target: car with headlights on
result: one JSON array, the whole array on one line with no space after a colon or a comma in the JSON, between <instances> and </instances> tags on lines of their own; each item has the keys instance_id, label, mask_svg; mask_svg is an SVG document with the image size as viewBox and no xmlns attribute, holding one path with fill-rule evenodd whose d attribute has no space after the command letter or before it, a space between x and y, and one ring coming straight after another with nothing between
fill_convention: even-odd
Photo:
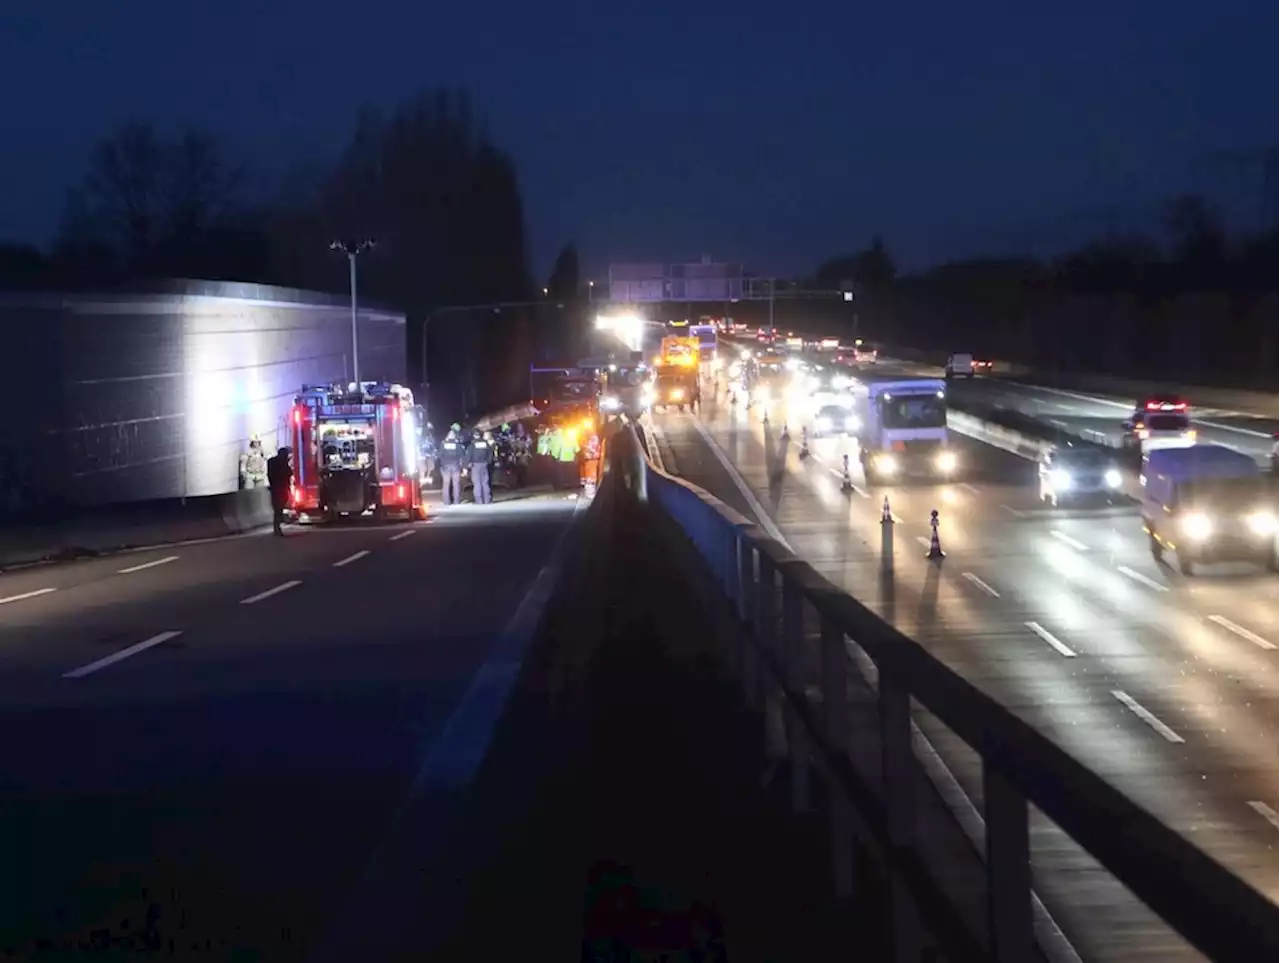
<instances>
[{"instance_id":1,"label":"car with headlights on","mask_svg":"<svg viewBox=\"0 0 1280 963\"><path fill-rule=\"evenodd\" d=\"M1122 495L1123 474L1106 454L1095 448L1070 446L1051 450L1043 455L1039 463L1039 497L1044 503L1055 506L1070 503L1106 502L1111 504Z\"/></svg>"},{"instance_id":2,"label":"car with headlights on","mask_svg":"<svg viewBox=\"0 0 1280 963\"><path fill-rule=\"evenodd\" d=\"M1176 553L1179 570L1190 577L1194 564L1234 561L1254 562L1274 573L1277 569L1277 524L1274 486L1252 456L1225 446L1208 444L1184 448L1155 449L1144 456L1141 480L1143 491L1141 514L1153 557L1159 563L1167 552Z\"/></svg>"},{"instance_id":3,"label":"car with headlights on","mask_svg":"<svg viewBox=\"0 0 1280 963\"><path fill-rule=\"evenodd\" d=\"M855 413L846 406L834 404L827 404L818 408L814 415L812 433L816 437L851 434L856 434L859 427L859 421Z\"/></svg>"}]
</instances>

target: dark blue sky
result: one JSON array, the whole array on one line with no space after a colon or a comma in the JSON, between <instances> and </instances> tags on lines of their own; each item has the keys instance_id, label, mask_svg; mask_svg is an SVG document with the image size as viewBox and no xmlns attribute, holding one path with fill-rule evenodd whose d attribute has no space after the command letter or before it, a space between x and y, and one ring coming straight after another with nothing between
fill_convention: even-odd
<instances>
[{"instance_id":1,"label":"dark blue sky","mask_svg":"<svg viewBox=\"0 0 1280 963\"><path fill-rule=\"evenodd\" d=\"M800 272L880 231L907 262L919 264L1006 241L1011 232L1069 212L1118 203L1141 206L1167 191L1192 185L1191 164L1206 153L1276 142L1276 6L1263 0L1079 0L1070 4L925 0L910 4L614 2L469 3L455 6L400 0L9 0L0 14L0 80L5 91L0 236L45 240L56 225L65 186L78 175L94 138L130 118L193 123L221 132L262 171L340 150L361 101L391 104L418 89L441 83L470 87L488 114L496 137L520 164L537 271L544 272L563 240L576 240L591 271L620 260L743 259L762 272Z\"/></svg>"}]
</instances>

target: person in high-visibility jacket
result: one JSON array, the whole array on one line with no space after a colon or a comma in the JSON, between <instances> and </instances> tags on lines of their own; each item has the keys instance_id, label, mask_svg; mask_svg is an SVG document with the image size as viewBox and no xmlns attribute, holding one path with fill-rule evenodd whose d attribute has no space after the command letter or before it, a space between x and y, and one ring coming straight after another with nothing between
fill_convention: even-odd
<instances>
[{"instance_id":1,"label":"person in high-visibility jacket","mask_svg":"<svg viewBox=\"0 0 1280 963\"><path fill-rule=\"evenodd\" d=\"M577 466L580 449L577 429L571 427L560 430L560 437L555 456L558 463L558 474L563 484L569 487L576 487L582 483Z\"/></svg>"},{"instance_id":2,"label":"person in high-visibility jacket","mask_svg":"<svg viewBox=\"0 0 1280 963\"><path fill-rule=\"evenodd\" d=\"M536 446L536 454L540 456L550 456L551 452L550 448L552 435L550 429L544 427L539 430Z\"/></svg>"},{"instance_id":3,"label":"person in high-visibility jacket","mask_svg":"<svg viewBox=\"0 0 1280 963\"><path fill-rule=\"evenodd\" d=\"M581 481L583 485L594 486L598 484L601 453L601 443L598 435L594 433L588 438L582 453L581 474Z\"/></svg>"}]
</instances>

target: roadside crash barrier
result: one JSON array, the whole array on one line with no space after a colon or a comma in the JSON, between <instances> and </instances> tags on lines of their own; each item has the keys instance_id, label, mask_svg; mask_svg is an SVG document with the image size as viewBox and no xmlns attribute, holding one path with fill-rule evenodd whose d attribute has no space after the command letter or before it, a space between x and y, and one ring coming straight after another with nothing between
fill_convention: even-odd
<instances>
[{"instance_id":1,"label":"roadside crash barrier","mask_svg":"<svg viewBox=\"0 0 1280 963\"><path fill-rule=\"evenodd\" d=\"M1038 958L1031 874L1030 817L1034 806L1191 945L1212 959L1273 959L1278 953L1276 906L1002 706L707 492L664 473L647 461L630 428L616 437L610 454L627 490L654 510L655 537L670 537L674 553L689 552L707 587L723 601L725 655L748 705L764 714L766 747L776 740L779 726L768 722L781 714L793 809L810 809L815 774L825 797L835 897L849 898L855 891L855 847L883 867L892 906L891 923L896 963L918 963L937 949L949 959L1019 963ZM950 730L980 758L984 825L974 840L979 887L957 890L934 831L924 832L927 785L915 748L914 703Z\"/></svg>"},{"instance_id":2,"label":"roadside crash barrier","mask_svg":"<svg viewBox=\"0 0 1280 963\"><path fill-rule=\"evenodd\" d=\"M1114 457L1124 450L1104 434L1087 429L1072 430L1033 419L1020 413L998 408L981 408L966 406L952 408L948 413L948 424L955 430L1025 458L1036 460L1053 447L1066 444L1091 446L1102 450ZM1024 427L1016 428L1000 423L997 418L1003 421L1015 421Z\"/></svg>"},{"instance_id":3,"label":"roadside crash barrier","mask_svg":"<svg viewBox=\"0 0 1280 963\"><path fill-rule=\"evenodd\" d=\"M46 524L33 523L8 525L0 532L0 568L51 560L91 556L125 549L218 537L248 532L270 525L272 518L270 495L265 488L202 497L119 504L80 510L70 509L61 517Z\"/></svg>"},{"instance_id":4,"label":"roadside crash barrier","mask_svg":"<svg viewBox=\"0 0 1280 963\"><path fill-rule=\"evenodd\" d=\"M1007 360L992 359L992 376L1039 386L1127 398L1140 398L1167 391L1173 386L1200 405L1237 410L1272 418L1280 417L1280 397L1276 393L1209 386L1178 385L1178 378L1160 382L1087 372L1058 371ZM876 344L881 355L943 368L950 352L923 350L901 346Z\"/></svg>"}]
</instances>

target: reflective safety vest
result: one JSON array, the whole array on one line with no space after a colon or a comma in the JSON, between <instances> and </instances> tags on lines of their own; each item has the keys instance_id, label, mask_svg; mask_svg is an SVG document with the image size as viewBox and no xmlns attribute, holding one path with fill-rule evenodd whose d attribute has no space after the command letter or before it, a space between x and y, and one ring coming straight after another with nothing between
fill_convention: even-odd
<instances>
[{"instance_id":1,"label":"reflective safety vest","mask_svg":"<svg viewBox=\"0 0 1280 963\"><path fill-rule=\"evenodd\" d=\"M538 455L550 455L551 435L549 432L545 432L538 436L536 450Z\"/></svg>"},{"instance_id":2,"label":"reflective safety vest","mask_svg":"<svg viewBox=\"0 0 1280 963\"><path fill-rule=\"evenodd\" d=\"M600 442L597 435L592 435L589 439L586 448L586 459L593 460L600 458Z\"/></svg>"},{"instance_id":3,"label":"reflective safety vest","mask_svg":"<svg viewBox=\"0 0 1280 963\"><path fill-rule=\"evenodd\" d=\"M576 440L571 436L562 436L556 457L562 462L571 462L575 460L580 449Z\"/></svg>"},{"instance_id":4,"label":"reflective safety vest","mask_svg":"<svg viewBox=\"0 0 1280 963\"><path fill-rule=\"evenodd\" d=\"M563 443L563 432L559 429L554 429L549 435L547 454L554 459L559 459L561 450Z\"/></svg>"}]
</instances>

